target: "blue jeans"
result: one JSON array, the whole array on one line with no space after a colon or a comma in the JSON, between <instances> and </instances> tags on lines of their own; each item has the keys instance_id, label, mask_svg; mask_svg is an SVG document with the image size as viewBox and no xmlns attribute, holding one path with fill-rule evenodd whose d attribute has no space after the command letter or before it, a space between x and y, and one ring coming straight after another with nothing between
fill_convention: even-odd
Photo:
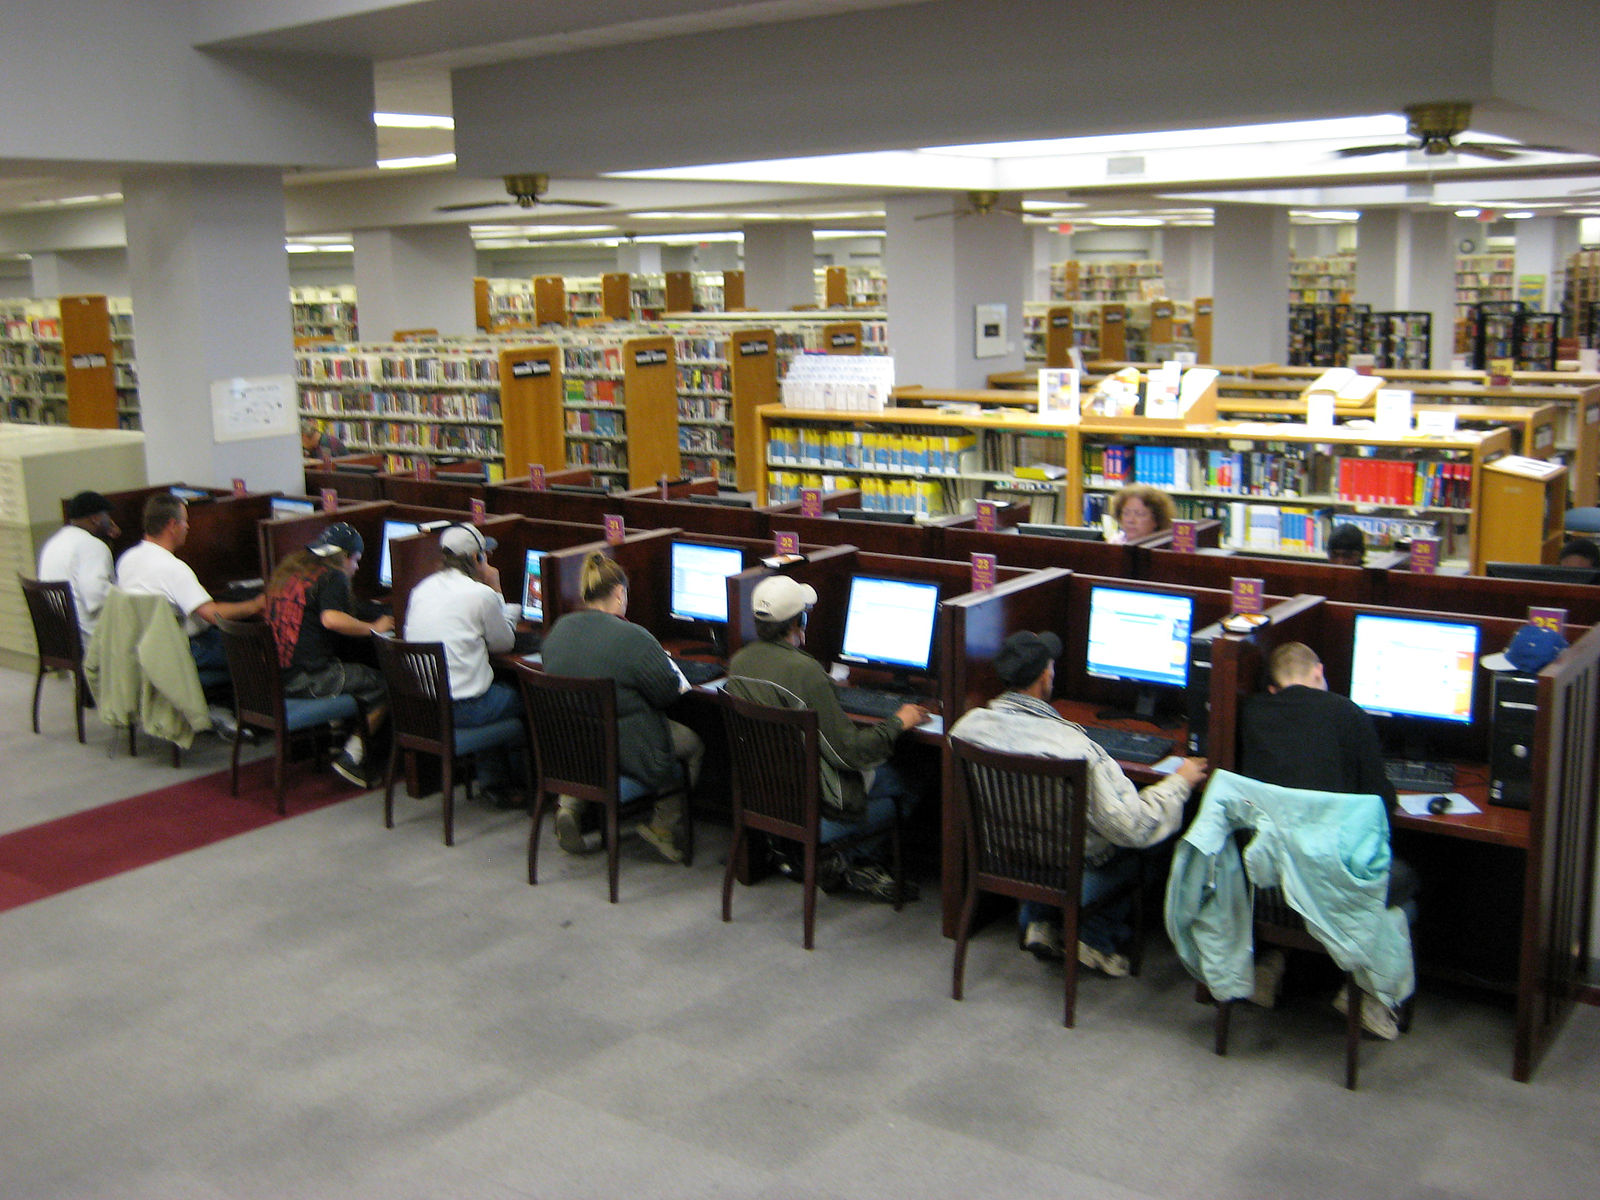
<instances>
[{"instance_id":1,"label":"blue jeans","mask_svg":"<svg viewBox=\"0 0 1600 1200\"><path fill-rule=\"evenodd\" d=\"M229 667L219 628L209 624L206 628L189 639L189 647L198 671L220 671L226 673Z\"/></svg>"},{"instance_id":2,"label":"blue jeans","mask_svg":"<svg viewBox=\"0 0 1600 1200\"><path fill-rule=\"evenodd\" d=\"M918 795L908 787L899 771L889 762L875 769L873 783L866 796L867 804L864 819L858 823L833 820L824 815L820 822L820 840L823 845L842 837L875 831L881 836L866 838L843 851L845 861L853 863L876 860L883 834L888 831L893 822L895 797L900 796L904 813L909 816L919 799Z\"/></svg>"},{"instance_id":3,"label":"blue jeans","mask_svg":"<svg viewBox=\"0 0 1600 1200\"><path fill-rule=\"evenodd\" d=\"M1132 894L1097 911L1080 915L1078 940L1104 953L1114 953L1132 937L1131 919ZM1119 847L1110 859L1100 867L1084 866L1080 899L1084 905L1092 904L1113 890L1136 880L1139 870L1139 851ZM1024 932L1029 924L1036 921L1046 921L1059 926L1063 917L1060 909L1034 901L1024 901L1019 906L1019 926Z\"/></svg>"},{"instance_id":4,"label":"blue jeans","mask_svg":"<svg viewBox=\"0 0 1600 1200\"><path fill-rule=\"evenodd\" d=\"M488 725L520 713L521 706L519 694L509 684L492 683L487 691L478 697L452 701L453 720L458 728L470 728ZM476 781L480 787L515 790L521 788L526 777L524 752L519 745L501 745L478 751L474 757L476 766Z\"/></svg>"}]
</instances>

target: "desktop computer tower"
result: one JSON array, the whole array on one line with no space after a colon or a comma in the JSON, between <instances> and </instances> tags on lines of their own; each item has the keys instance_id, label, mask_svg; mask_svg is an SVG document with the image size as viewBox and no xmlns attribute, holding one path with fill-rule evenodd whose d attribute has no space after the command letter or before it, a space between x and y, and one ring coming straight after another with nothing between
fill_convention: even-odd
<instances>
[{"instance_id":1,"label":"desktop computer tower","mask_svg":"<svg viewBox=\"0 0 1600 1200\"><path fill-rule=\"evenodd\" d=\"M1497 672L1492 679L1492 714L1489 764L1490 772L1489 800L1492 805L1525 809L1529 807L1531 790L1531 762L1537 707L1537 677Z\"/></svg>"},{"instance_id":2,"label":"desktop computer tower","mask_svg":"<svg viewBox=\"0 0 1600 1200\"><path fill-rule=\"evenodd\" d=\"M1190 643L1188 681L1185 702L1189 730L1185 753L1197 756L1205 756L1210 710L1211 651L1215 630L1214 626L1193 636Z\"/></svg>"}]
</instances>

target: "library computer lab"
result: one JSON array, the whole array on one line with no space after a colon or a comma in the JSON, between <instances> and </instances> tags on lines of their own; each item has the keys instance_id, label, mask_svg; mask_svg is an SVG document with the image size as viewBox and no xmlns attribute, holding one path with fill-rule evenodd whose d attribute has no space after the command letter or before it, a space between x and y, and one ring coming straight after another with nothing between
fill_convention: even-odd
<instances>
[{"instance_id":1,"label":"library computer lab","mask_svg":"<svg viewBox=\"0 0 1600 1200\"><path fill-rule=\"evenodd\" d=\"M1581 4L1421 0L1328 12L1250 0L1229 26L1143 0L1106 10L950 0L554 5L113 6L72 0L20 16L0 84L20 115L0 135L0 708L9 799L0 804L0 1039L8 1048L0 1151L6 1196L370 1197L837 1196L1551 1197L1593 1191L1600 1054L1600 79ZM1091 81L1078 49L1136 48L1131 77ZM1182 104L1147 84L1186 77Z\"/></svg>"}]
</instances>

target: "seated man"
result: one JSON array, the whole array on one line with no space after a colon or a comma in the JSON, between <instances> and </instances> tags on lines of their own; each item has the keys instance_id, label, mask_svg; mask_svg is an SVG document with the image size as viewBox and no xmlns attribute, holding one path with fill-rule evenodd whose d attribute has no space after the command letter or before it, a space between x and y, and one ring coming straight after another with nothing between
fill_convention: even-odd
<instances>
[{"instance_id":1,"label":"seated man","mask_svg":"<svg viewBox=\"0 0 1600 1200\"><path fill-rule=\"evenodd\" d=\"M888 761L901 734L926 720L927 709L908 702L882 722L858 727L842 709L835 689L821 663L804 651L807 610L818 599L815 589L781 574L764 579L752 592L752 604L759 640L744 645L729 662L729 693L759 703L812 709L817 713L821 753L822 840L826 842L862 827L889 827L897 794L907 810L918 799L902 772ZM859 842L849 859L824 854L818 865L818 882L826 891L844 887L892 903L896 893L891 873L868 859L869 850ZM916 892L908 881L903 898L914 899Z\"/></svg>"},{"instance_id":2,"label":"seated man","mask_svg":"<svg viewBox=\"0 0 1600 1200\"><path fill-rule=\"evenodd\" d=\"M84 646L88 645L111 583L113 564L109 542L121 533L112 517L109 503L103 495L91 490L74 495L68 505L66 523L44 543L40 550L37 577L42 581L65 581L70 583Z\"/></svg>"},{"instance_id":3,"label":"seated man","mask_svg":"<svg viewBox=\"0 0 1600 1200\"><path fill-rule=\"evenodd\" d=\"M1328 691L1322 662L1308 646L1292 641L1275 647L1267 662L1268 691L1248 697L1240 711L1240 774L1263 782L1306 790L1379 795L1392 814L1396 804L1395 790L1386 777L1380 743L1371 717L1349 698ZM1387 903L1405 909L1408 919L1415 920L1418 879L1407 863L1392 858ZM1379 1037L1392 1038L1399 1034L1396 1016L1370 997L1362 1006L1364 1026ZM1283 969L1280 951L1276 958L1265 954L1258 963L1258 978L1265 982L1255 999L1270 1004ZM1335 1003L1343 1000L1342 988Z\"/></svg>"},{"instance_id":4,"label":"seated man","mask_svg":"<svg viewBox=\"0 0 1600 1200\"><path fill-rule=\"evenodd\" d=\"M1050 705L1061 641L1054 633L1021 631L1008 636L996 657L993 668L1009 689L982 708L970 709L952 727L949 734L988 750L1053 758L1082 758L1087 762L1088 802L1082 901L1089 904L1138 875L1138 851L1163 841L1180 829L1186 800L1207 773L1206 759L1186 757L1173 773L1139 791L1107 753ZM1123 913L1108 907L1084 918L1079 925L1078 962L1111 977L1128 975L1129 960L1118 948L1132 935ZM1027 901L1018 909L1023 949L1048 962L1064 958L1059 910Z\"/></svg>"},{"instance_id":5,"label":"seated man","mask_svg":"<svg viewBox=\"0 0 1600 1200\"><path fill-rule=\"evenodd\" d=\"M1581 537L1574 537L1567 540L1561 548L1558 559L1558 565L1565 567L1573 567L1593 569L1600 569L1600 548L1592 539Z\"/></svg>"},{"instance_id":6,"label":"seated man","mask_svg":"<svg viewBox=\"0 0 1600 1200\"><path fill-rule=\"evenodd\" d=\"M167 599L188 636L191 653L199 670L227 671L227 660L215 622L218 618L243 619L259 615L265 606L265 595L234 602L215 601L200 583L193 569L174 553L187 541L189 529L187 502L164 491L150 495L143 510L144 539L123 553L117 564L117 586L128 592L159 595Z\"/></svg>"},{"instance_id":7,"label":"seated man","mask_svg":"<svg viewBox=\"0 0 1600 1200\"><path fill-rule=\"evenodd\" d=\"M1364 534L1358 526L1348 523L1342 523L1334 526L1327 543L1327 562L1337 565L1358 566L1364 565L1366 550Z\"/></svg>"}]
</instances>

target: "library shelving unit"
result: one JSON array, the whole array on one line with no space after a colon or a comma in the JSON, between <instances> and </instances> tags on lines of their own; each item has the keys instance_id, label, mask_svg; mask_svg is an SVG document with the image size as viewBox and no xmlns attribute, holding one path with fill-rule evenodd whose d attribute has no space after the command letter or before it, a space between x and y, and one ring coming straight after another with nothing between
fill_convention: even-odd
<instances>
[{"instance_id":1,"label":"library shelving unit","mask_svg":"<svg viewBox=\"0 0 1600 1200\"><path fill-rule=\"evenodd\" d=\"M137 366L131 300L124 297L113 297L108 300L111 339L113 346L113 367L117 400L118 425L123 429L138 430L142 427L139 399Z\"/></svg>"},{"instance_id":2,"label":"library shelving unit","mask_svg":"<svg viewBox=\"0 0 1600 1200\"><path fill-rule=\"evenodd\" d=\"M107 297L103 295L72 295L60 297L59 303L63 366L67 399L68 423L79 428L114 429L119 428L114 346Z\"/></svg>"},{"instance_id":3,"label":"library shelving unit","mask_svg":"<svg viewBox=\"0 0 1600 1200\"><path fill-rule=\"evenodd\" d=\"M1427 370L1431 364L1431 313L1424 311L1389 311L1369 313L1364 320L1363 352L1373 356L1375 369L1394 369Z\"/></svg>"},{"instance_id":4,"label":"library shelving unit","mask_svg":"<svg viewBox=\"0 0 1600 1200\"><path fill-rule=\"evenodd\" d=\"M1477 325L1475 306L1485 302L1513 301L1515 256L1507 253L1457 255L1455 278L1456 296L1454 353L1460 355L1473 354Z\"/></svg>"},{"instance_id":5,"label":"library shelving unit","mask_svg":"<svg viewBox=\"0 0 1600 1200\"><path fill-rule=\"evenodd\" d=\"M774 330L777 342L777 369L779 380L785 375L793 358L802 352L853 354L883 354L888 352L886 313L872 311L853 312L847 317L811 310L769 312L739 311L673 316L651 325L674 333L699 326L730 329L755 327Z\"/></svg>"},{"instance_id":6,"label":"library shelving unit","mask_svg":"<svg viewBox=\"0 0 1600 1200\"><path fill-rule=\"evenodd\" d=\"M564 278L564 285L569 325L601 320L605 318L602 289L602 279L598 276L576 276Z\"/></svg>"},{"instance_id":7,"label":"library shelving unit","mask_svg":"<svg viewBox=\"0 0 1600 1200\"><path fill-rule=\"evenodd\" d=\"M814 268L814 297L819 308L858 308L881 309L886 307L888 291L887 278L880 268L836 266Z\"/></svg>"},{"instance_id":8,"label":"library shelving unit","mask_svg":"<svg viewBox=\"0 0 1600 1200\"><path fill-rule=\"evenodd\" d=\"M1565 538L1563 523L1568 488L1565 468L1533 460L1506 458L1485 466L1481 496L1486 510L1500 514L1500 520L1486 523L1480 536L1478 562L1520 562L1556 564Z\"/></svg>"},{"instance_id":9,"label":"library shelving unit","mask_svg":"<svg viewBox=\"0 0 1600 1200\"><path fill-rule=\"evenodd\" d=\"M477 277L474 281L475 324L480 331L492 334L532 328L537 326L534 281L530 278L491 278Z\"/></svg>"},{"instance_id":10,"label":"library shelving unit","mask_svg":"<svg viewBox=\"0 0 1600 1200\"><path fill-rule=\"evenodd\" d=\"M1080 300L1118 302L1157 299L1166 295L1161 260L1092 261L1068 260L1051 266L1052 299L1057 301Z\"/></svg>"},{"instance_id":11,"label":"library shelving unit","mask_svg":"<svg viewBox=\"0 0 1600 1200\"><path fill-rule=\"evenodd\" d=\"M674 479L682 473L676 435L677 416L677 377L674 340L667 336L639 336L620 331L604 333L593 330L563 335L556 341L562 353L562 403L542 416L546 422L559 422L564 448L560 461L569 466L588 468L601 480L615 488L649 486L663 475ZM539 441L542 446L552 438L548 431Z\"/></svg>"},{"instance_id":12,"label":"library shelving unit","mask_svg":"<svg viewBox=\"0 0 1600 1200\"><path fill-rule=\"evenodd\" d=\"M1576 339L1580 348L1600 348L1600 250L1589 248L1574 252L1567 261L1563 289L1563 333Z\"/></svg>"},{"instance_id":13,"label":"library shelving unit","mask_svg":"<svg viewBox=\"0 0 1600 1200\"><path fill-rule=\"evenodd\" d=\"M691 307L700 312L722 312L730 307L743 308L742 272L720 271L696 271L690 273L691 297ZM741 286L738 305L729 305L726 300L728 290L727 276L735 273L740 276Z\"/></svg>"},{"instance_id":14,"label":"library shelving unit","mask_svg":"<svg viewBox=\"0 0 1600 1200\"><path fill-rule=\"evenodd\" d=\"M697 477L714 476L723 484L744 492L756 489L761 446L755 415L758 409L777 401L777 336L771 328L720 329L702 326L675 333L678 401L677 426L682 473Z\"/></svg>"},{"instance_id":15,"label":"library shelving unit","mask_svg":"<svg viewBox=\"0 0 1600 1200\"><path fill-rule=\"evenodd\" d=\"M627 281L629 312L619 319L630 319L646 321L659 319L669 308L665 275L661 274L627 274ZM613 311L607 315L618 316Z\"/></svg>"},{"instance_id":16,"label":"library shelving unit","mask_svg":"<svg viewBox=\"0 0 1600 1200\"><path fill-rule=\"evenodd\" d=\"M60 308L56 300L27 299L7 301L0 305L0 397L7 422L58 425L67 423L66 377L61 340Z\"/></svg>"},{"instance_id":17,"label":"library shelving unit","mask_svg":"<svg viewBox=\"0 0 1600 1200\"><path fill-rule=\"evenodd\" d=\"M1560 314L1536 312L1520 301L1494 301L1481 303L1474 307L1474 366L1481 370L1487 369L1495 360L1511 359L1517 371L1546 372L1555 371Z\"/></svg>"},{"instance_id":18,"label":"library shelving unit","mask_svg":"<svg viewBox=\"0 0 1600 1200\"><path fill-rule=\"evenodd\" d=\"M1299 303L1290 305L1288 355L1290 365L1329 367L1347 365L1349 354L1362 352L1370 306L1365 304L1337 303Z\"/></svg>"},{"instance_id":19,"label":"library shelving unit","mask_svg":"<svg viewBox=\"0 0 1600 1200\"><path fill-rule=\"evenodd\" d=\"M331 287L291 287L290 294L294 337L298 342L323 342L346 343L354 341L358 337L356 298L354 285L339 285Z\"/></svg>"},{"instance_id":20,"label":"library shelving unit","mask_svg":"<svg viewBox=\"0 0 1600 1200\"><path fill-rule=\"evenodd\" d=\"M1356 277L1356 256L1353 252L1322 257L1291 257L1289 264L1289 301L1291 305L1308 304L1349 304L1353 299Z\"/></svg>"}]
</instances>

